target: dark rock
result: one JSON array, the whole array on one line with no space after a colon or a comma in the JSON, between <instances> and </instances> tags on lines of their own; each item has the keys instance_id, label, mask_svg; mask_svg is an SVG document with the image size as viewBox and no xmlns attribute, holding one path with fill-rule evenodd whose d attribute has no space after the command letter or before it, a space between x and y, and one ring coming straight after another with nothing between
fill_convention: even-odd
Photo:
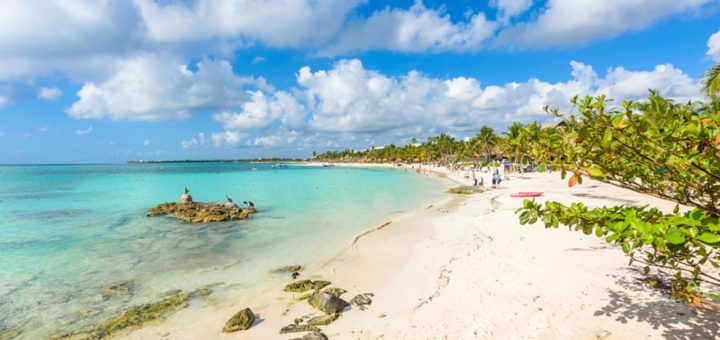
<instances>
[{"instance_id":1,"label":"dark rock","mask_svg":"<svg viewBox=\"0 0 720 340\"><path fill-rule=\"evenodd\" d=\"M342 288L336 288L332 287L334 288L328 288L323 291L334 296L339 297L343 294L347 292L348 291Z\"/></svg>"},{"instance_id":2,"label":"dark rock","mask_svg":"<svg viewBox=\"0 0 720 340\"><path fill-rule=\"evenodd\" d=\"M309 304L314 307L328 314L340 313L344 309L349 305L347 302L333 295L323 292L317 291L312 294L308 300Z\"/></svg>"},{"instance_id":3,"label":"dark rock","mask_svg":"<svg viewBox=\"0 0 720 340\"><path fill-rule=\"evenodd\" d=\"M284 288L284 291L289 292L304 292L310 290L317 290L321 289L330 284L330 282L328 281L317 280L317 281L306 280L297 281L289 284Z\"/></svg>"},{"instance_id":4,"label":"dark rock","mask_svg":"<svg viewBox=\"0 0 720 340\"><path fill-rule=\"evenodd\" d=\"M245 308L237 313L228 320L222 331L228 333L249 329L255 321L255 316L249 308Z\"/></svg>"},{"instance_id":5,"label":"dark rock","mask_svg":"<svg viewBox=\"0 0 720 340\"><path fill-rule=\"evenodd\" d=\"M308 320L306 324L316 326L324 325L328 325L333 322L339 318L340 314L336 313L332 313L334 314L328 314L314 317Z\"/></svg>"},{"instance_id":6,"label":"dark rock","mask_svg":"<svg viewBox=\"0 0 720 340\"><path fill-rule=\"evenodd\" d=\"M350 300L350 304L353 306L357 307L361 310L366 310L368 306L372 303L372 299L370 298L374 297L374 294L370 293L362 293L364 294L359 294L354 297Z\"/></svg>"},{"instance_id":7,"label":"dark rock","mask_svg":"<svg viewBox=\"0 0 720 340\"><path fill-rule=\"evenodd\" d=\"M166 203L160 204L152 208L148 211L147 216L150 217L165 215L170 215L190 223L211 222L216 222L238 220L243 220L249 218L251 214L258 211L254 208L249 208L243 209L234 204L218 203L209 203L191 202L189 203Z\"/></svg>"},{"instance_id":8,"label":"dark rock","mask_svg":"<svg viewBox=\"0 0 720 340\"><path fill-rule=\"evenodd\" d=\"M318 327L305 324L303 325L290 324L282 328L281 327L280 334L282 334L300 332L312 332L321 331Z\"/></svg>"}]
</instances>

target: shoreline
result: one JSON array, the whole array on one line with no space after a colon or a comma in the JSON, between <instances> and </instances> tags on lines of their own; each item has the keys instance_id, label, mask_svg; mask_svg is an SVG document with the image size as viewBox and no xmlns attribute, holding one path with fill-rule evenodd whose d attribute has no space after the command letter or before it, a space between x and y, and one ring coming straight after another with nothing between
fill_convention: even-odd
<instances>
[{"instance_id":1,"label":"shoreline","mask_svg":"<svg viewBox=\"0 0 720 340\"><path fill-rule=\"evenodd\" d=\"M364 312L352 306L333 323L320 329L331 339L496 338L575 338L579 339L670 338L711 338L720 333L720 316L707 314L672 299L659 290L648 287L638 265L628 266L628 260L620 250L607 244L602 240L563 228L547 230L540 225L520 226L514 211L523 201L509 196L509 192L537 190L546 194L539 199L566 202L581 200L592 206L616 204L652 204L661 209L673 209L673 203L590 180L582 186L569 189L556 173L536 173L509 179L501 188L471 195L446 195L443 204L417 209L357 235L347 248L320 268L303 273L298 279L329 280L334 286L349 290L342 298L348 301L357 294L374 293L373 302ZM285 293L279 286L269 288L252 299L237 302L233 308L200 316L185 323L166 324L155 328L144 328L129 335L135 339L167 338L176 339L212 338L227 339L267 339L300 337L304 333L278 334L280 328L292 323L295 318L317 312L304 301L295 301L293 293ZM229 334L220 333L221 328L231 315L249 306L261 320L248 330ZM444 169L427 168L439 172L441 177L462 183L462 174ZM397 167L391 164L374 166Z\"/></svg>"},{"instance_id":2,"label":"shoreline","mask_svg":"<svg viewBox=\"0 0 720 340\"><path fill-rule=\"evenodd\" d=\"M269 286L252 295L248 303L236 305L230 309L224 308L217 310L210 311L210 315L204 315L202 324L194 324L193 328L199 325L204 330L198 334L178 326L186 321L181 315L187 310L182 310L175 315L159 323L152 324L118 335L123 338L138 339L153 339L159 337L173 339L194 339L212 334L214 338L238 338L242 339L277 338L279 329L292 321L292 317L288 322L275 324L279 327L258 333L255 326L247 331L227 334L220 332L227 319L240 309L253 304L262 306L278 299L276 295L280 294L289 298L287 302L296 302L306 304L306 301L294 301L290 293L281 292L285 284L294 281L289 279L280 286ZM423 173L417 174L425 176L429 180L442 182L443 191L439 198L412 210L388 215L383 223L370 227L354 235L348 244L336 254L315 268L303 268L302 275L297 279L327 279L322 274L339 261L343 255L350 251L360 243L368 242L366 238L381 231L391 228L397 228L404 221L415 218L420 213L431 208L443 207L455 200L464 199L462 195L452 195L446 191L455 185L462 184L459 177L455 178L440 170L434 169L424 169ZM332 163L333 166L340 168L382 168L393 169L397 171L411 171L405 167L399 167L393 163ZM292 165L299 166L321 166L328 163L297 162ZM256 308L251 307L264 325L269 321ZM276 306L273 312L278 313L284 312L284 307ZM280 336L292 337L292 333ZM343 296L348 301L352 296ZM334 281L330 287L336 286ZM308 314L314 310L307 310ZM182 317L176 319L177 314ZM293 333L297 335L302 333Z\"/></svg>"}]
</instances>

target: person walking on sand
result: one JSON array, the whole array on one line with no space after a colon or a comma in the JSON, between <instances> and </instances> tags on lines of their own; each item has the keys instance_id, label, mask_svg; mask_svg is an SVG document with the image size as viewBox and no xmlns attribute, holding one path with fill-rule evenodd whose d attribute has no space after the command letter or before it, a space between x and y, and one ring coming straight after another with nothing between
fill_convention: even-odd
<instances>
[{"instance_id":1,"label":"person walking on sand","mask_svg":"<svg viewBox=\"0 0 720 340\"><path fill-rule=\"evenodd\" d=\"M501 178L498 170L495 170L495 171L492 176L492 188L494 189L499 188L500 182L501 182Z\"/></svg>"},{"instance_id":2,"label":"person walking on sand","mask_svg":"<svg viewBox=\"0 0 720 340\"><path fill-rule=\"evenodd\" d=\"M476 175L476 171L474 167L472 170L472 172L473 186L477 186L478 185L478 181Z\"/></svg>"}]
</instances>

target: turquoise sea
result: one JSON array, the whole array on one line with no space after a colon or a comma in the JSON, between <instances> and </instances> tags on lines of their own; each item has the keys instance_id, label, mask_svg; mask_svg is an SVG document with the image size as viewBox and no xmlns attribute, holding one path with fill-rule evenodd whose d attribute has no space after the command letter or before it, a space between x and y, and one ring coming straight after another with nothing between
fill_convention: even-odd
<instances>
[{"instance_id":1,"label":"turquoise sea","mask_svg":"<svg viewBox=\"0 0 720 340\"><path fill-rule=\"evenodd\" d=\"M442 183L411 172L393 169L328 168L291 165L287 168L273 169L269 163L182 163L171 164L0 166L0 333L20 332L19 339L36 339L86 329L115 315L127 307L157 300L164 294L180 289L190 291L210 284L217 301L238 301L286 278L269 272L272 268L298 263L311 270L320 266L348 246L354 235L386 220L390 215L418 208L440 197L443 191ZM260 211L248 221L201 224L189 224L165 217L147 218L146 211L155 204L177 200L187 185L195 201L224 201L227 193L237 202L252 200ZM109 291L108 287L119 284L121 291ZM210 303L191 308L214 308Z\"/></svg>"}]
</instances>

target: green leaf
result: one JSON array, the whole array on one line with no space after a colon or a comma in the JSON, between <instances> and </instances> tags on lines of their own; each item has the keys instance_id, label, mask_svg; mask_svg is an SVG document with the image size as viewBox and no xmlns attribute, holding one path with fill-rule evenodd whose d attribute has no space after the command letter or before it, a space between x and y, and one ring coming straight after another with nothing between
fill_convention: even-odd
<instances>
[{"instance_id":1,"label":"green leaf","mask_svg":"<svg viewBox=\"0 0 720 340\"><path fill-rule=\"evenodd\" d=\"M703 233L696 237L696 239L706 244L712 244L719 243L720 241L720 235L709 233L705 232L707 233Z\"/></svg>"},{"instance_id":2,"label":"green leaf","mask_svg":"<svg viewBox=\"0 0 720 340\"><path fill-rule=\"evenodd\" d=\"M603 146L609 146L612 140L613 136L613 131L611 128L607 128L605 131L601 142Z\"/></svg>"},{"instance_id":3,"label":"green leaf","mask_svg":"<svg viewBox=\"0 0 720 340\"><path fill-rule=\"evenodd\" d=\"M615 115L612 120L612 123L614 126L619 124L624 118L624 114L623 113L619 113Z\"/></svg>"},{"instance_id":4,"label":"green leaf","mask_svg":"<svg viewBox=\"0 0 720 340\"><path fill-rule=\"evenodd\" d=\"M597 167L586 167L582 169L585 170L591 177L600 179L604 179L605 177L605 172L601 169Z\"/></svg>"},{"instance_id":5,"label":"green leaf","mask_svg":"<svg viewBox=\"0 0 720 340\"><path fill-rule=\"evenodd\" d=\"M544 172L545 171L547 166L545 162L541 162L538 167L538 171L540 172Z\"/></svg>"},{"instance_id":6,"label":"green leaf","mask_svg":"<svg viewBox=\"0 0 720 340\"><path fill-rule=\"evenodd\" d=\"M670 243L673 244L681 244L685 242L685 238L682 234L681 232L676 229L669 231L665 236L665 240Z\"/></svg>"}]
</instances>

